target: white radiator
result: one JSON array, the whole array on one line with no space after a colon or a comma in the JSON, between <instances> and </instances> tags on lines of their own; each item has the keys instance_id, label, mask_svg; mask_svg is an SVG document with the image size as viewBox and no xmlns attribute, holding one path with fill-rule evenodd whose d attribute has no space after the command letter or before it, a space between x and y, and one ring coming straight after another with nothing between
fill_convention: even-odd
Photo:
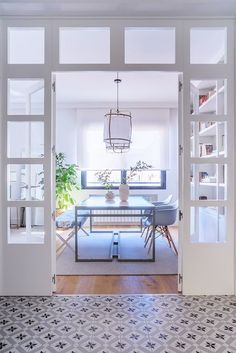
<instances>
[{"instance_id":1,"label":"white radiator","mask_svg":"<svg viewBox=\"0 0 236 353\"><path fill-rule=\"evenodd\" d=\"M103 224L112 224L116 225L116 224L131 225L139 224L140 220L138 217L131 217L133 216L125 217L113 217L115 216L107 217L103 217L102 214L122 214L122 215L126 213L131 214L136 214L141 212L139 211L132 210L130 211L119 210L115 210L113 211L93 211L94 214L101 214L101 217L94 217L93 219L93 223L94 225Z\"/></svg>"},{"instance_id":2,"label":"white radiator","mask_svg":"<svg viewBox=\"0 0 236 353\"><path fill-rule=\"evenodd\" d=\"M93 220L93 225L100 225L100 224L104 225L108 224L119 225L119 224L126 225L136 225L140 223L140 218L138 217L127 216L121 217L103 217L102 214L129 214L133 214L142 213L139 211L131 210L127 211L123 210L118 210L110 211L106 210L102 211L98 210L100 211L93 211L94 215L95 214L101 215L101 217L94 217ZM146 199L151 202L157 201L157 195L139 195L142 196ZM137 195L131 195L134 196L139 196Z\"/></svg>"}]
</instances>

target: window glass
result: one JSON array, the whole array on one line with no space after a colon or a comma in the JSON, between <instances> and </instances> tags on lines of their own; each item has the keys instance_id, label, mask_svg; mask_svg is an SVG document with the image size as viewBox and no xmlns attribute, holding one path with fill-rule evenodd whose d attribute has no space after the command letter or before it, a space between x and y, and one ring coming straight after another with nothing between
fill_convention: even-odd
<instances>
[{"instance_id":1,"label":"window glass","mask_svg":"<svg viewBox=\"0 0 236 353\"><path fill-rule=\"evenodd\" d=\"M227 28L192 28L190 31L190 64L222 64L226 63L227 34Z\"/></svg>"},{"instance_id":2,"label":"window glass","mask_svg":"<svg viewBox=\"0 0 236 353\"><path fill-rule=\"evenodd\" d=\"M227 171L226 165L218 164L192 164L191 167L191 172L190 176L191 184L191 200L226 200Z\"/></svg>"},{"instance_id":3,"label":"window glass","mask_svg":"<svg viewBox=\"0 0 236 353\"><path fill-rule=\"evenodd\" d=\"M8 115L44 115L44 79L8 79Z\"/></svg>"},{"instance_id":4,"label":"window glass","mask_svg":"<svg viewBox=\"0 0 236 353\"><path fill-rule=\"evenodd\" d=\"M174 64L176 60L175 57L175 28L168 27L164 28L160 27L152 28L145 27L139 28L131 28L125 28L125 63L136 64Z\"/></svg>"},{"instance_id":5,"label":"window glass","mask_svg":"<svg viewBox=\"0 0 236 353\"><path fill-rule=\"evenodd\" d=\"M8 122L8 158L42 158L44 155L44 122L17 122Z\"/></svg>"},{"instance_id":6,"label":"window glass","mask_svg":"<svg viewBox=\"0 0 236 353\"><path fill-rule=\"evenodd\" d=\"M8 210L8 243L21 244L40 244L44 243L44 211L43 207L9 207Z\"/></svg>"},{"instance_id":7,"label":"window glass","mask_svg":"<svg viewBox=\"0 0 236 353\"><path fill-rule=\"evenodd\" d=\"M191 241L195 243L221 243L226 241L226 231L227 233L226 226L226 207L191 207Z\"/></svg>"},{"instance_id":8,"label":"window glass","mask_svg":"<svg viewBox=\"0 0 236 353\"><path fill-rule=\"evenodd\" d=\"M114 188L118 188L121 183L127 181L131 189L147 189L151 188L156 189L166 189L166 171L154 170L150 170L138 172L130 179L129 176L129 171L123 170L112 170L110 180ZM87 188L105 188L98 180L96 173L100 171L96 170L83 170L81 173L81 180L82 188L86 189Z\"/></svg>"},{"instance_id":9,"label":"window glass","mask_svg":"<svg viewBox=\"0 0 236 353\"><path fill-rule=\"evenodd\" d=\"M12 164L8 166L8 200L13 201L21 200L25 200L40 201L44 199L44 183L43 164Z\"/></svg>"},{"instance_id":10,"label":"window glass","mask_svg":"<svg viewBox=\"0 0 236 353\"><path fill-rule=\"evenodd\" d=\"M222 79L220 80L192 80L190 84L190 95L191 99L190 104L190 113L193 115L202 115L206 114L217 115L223 115L227 114L227 80Z\"/></svg>"},{"instance_id":11,"label":"window glass","mask_svg":"<svg viewBox=\"0 0 236 353\"><path fill-rule=\"evenodd\" d=\"M163 175L162 171L158 170L149 170L145 171L140 171L135 174L129 181L129 177L130 173L131 172L127 171L127 178L130 186L146 187L154 187L154 186L158 187L165 186L165 180L163 180Z\"/></svg>"},{"instance_id":12,"label":"window glass","mask_svg":"<svg viewBox=\"0 0 236 353\"><path fill-rule=\"evenodd\" d=\"M98 176L95 174L102 171L96 170L88 170L86 171L82 171L82 184L83 188L102 188L103 186L98 180ZM121 181L121 171L119 170L113 170L111 173L109 180L112 185L117 187L120 185Z\"/></svg>"},{"instance_id":13,"label":"window glass","mask_svg":"<svg viewBox=\"0 0 236 353\"><path fill-rule=\"evenodd\" d=\"M191 157L209 158L210 157L227 157L226 134L226 130L227 122L205 121L201 121L199 122L191 122Z\"/></svg>"},{"instance_id":14,"label":"window glass","mask_svg":"<svg viewBox=\"0 0 236 353\"><path fill-rule=\"evenodd\" d=\"M30 27L9 27L8 30L8 64L44 64L44 44L45 32L44 28Z\"/></svg>"},{"instance_id":15,"label":"window glass","mask_svg":"<svg viewBox=\"0 0 236 353\"><path fill-rule=\"evenodd\" d=\"M80 27L62 27L59 31L59 60L60 64L100 64L110 63L110 28Z\"/></svg>"}]
</instances>

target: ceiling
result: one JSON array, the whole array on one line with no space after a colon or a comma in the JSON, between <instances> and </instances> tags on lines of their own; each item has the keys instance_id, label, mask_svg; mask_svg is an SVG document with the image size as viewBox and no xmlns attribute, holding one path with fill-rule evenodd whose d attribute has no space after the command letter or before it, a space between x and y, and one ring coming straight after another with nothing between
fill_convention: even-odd
<instances>
[{"instance_id":1,"label":"ceiling","mask_svg":"<svg viewBox=\"0 0 236 353\"><path fill-rule=\"evenodd\" d=\"M34 15L39 16L43 15L48 16L122 16L126 17L145 16L236 16L236 0L230 0L159 0L0 0L0 15L13 16L29 16Z\"/></svg>"},{"instance_id":2,"label":"ceiling","mask_svg":"<svg viewBox=\"0 0 236 353\"><path fill-rule=\"evenodd\" d=\"M56 77L56 95L58 104L67 104L65 105L92 107L107 106L107 102L112 104L111 108L115 108L116 98L116 85L113 80L117 77L117 72L71 72L69 73L58 73ZM152 72L122 72L118 74L122 81L119 86L120 107L133 105L138 106L143 104L154 106L159 105L172 107L177 105L178 96L177 83L178 73Z\"/></svg>"}]
</instances>

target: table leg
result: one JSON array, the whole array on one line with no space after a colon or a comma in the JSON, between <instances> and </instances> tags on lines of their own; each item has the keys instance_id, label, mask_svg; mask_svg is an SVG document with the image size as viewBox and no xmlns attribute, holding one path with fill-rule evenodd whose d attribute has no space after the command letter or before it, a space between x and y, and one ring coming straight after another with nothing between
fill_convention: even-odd
<instances>
[{"instance_id":1,"label":"table leg","mask_svg":"<svg viewBox=\"0 0 236 353\"><path fill-rule=\"evenodd\" d=\"M142 220L143 210L141 210L141 217L140 224L141 234L143 230L143 224Z\"/></svg>"},{"instance_id":2,"label":"table leg","mask_svg":"<svg viewBox=\"0 0 236 353\"><path fill-rule=\"evenodd\" d=\"M92 216L92 210L90 210L90 233L92 233L92 221L93 223Z\"/></svg>"},{"instance_id":3,"label":"table leg","mask_svg":"<svg viewBox=\"0 0 236 353\"><path fill-rule=\"evenodd\" d=\"M154 211L153 209L152 216L152 226L153 224L152 229L153 227L152 231L152 235L153 239L152 240L152 247L153 245L152 252L152 261L155 262L155 232L154 217Z\"/></svg>"},{"instance_id":4,"label":"table leg","mask_svg":"<svg viewBox=\"0 0 236 353\"><path fill-rule=\"evenodd\" d=\"M79 261L78 260L78 238L77 240L78 230L77 215L77 209L75 206L75 262Z\"/></svg>"}]
</instances>

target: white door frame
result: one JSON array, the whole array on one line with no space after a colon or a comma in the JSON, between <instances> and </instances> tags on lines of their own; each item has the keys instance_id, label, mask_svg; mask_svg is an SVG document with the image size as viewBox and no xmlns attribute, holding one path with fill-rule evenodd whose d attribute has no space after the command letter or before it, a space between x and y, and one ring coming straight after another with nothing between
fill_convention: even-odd
<instances>
[{"instance_id":1,"label":"white door frame","mask_svg":"<svg viewBox=\"0 0 236 353\"><path fill-rule=\"evenodd\" d=\"M183 256L183 294L234 294L234 270L235 266L234 261L234 236L235 232L234 215L234 192L234 133L235 129L234 118L234 56L232 44L234 40L234 27L232 22L224 26L227 27L227 64L211 64L190 65L190 28L197 27L219 27L218 21L203 21L197 21L196 26L190 21L186 21L184 25L185 47L184 93L183 97L184 137L184 174L183 181L185 186L184 193L184 211ZM227 121L227 147L228 152L227 157L199 158L191 158L190 153L190 121ZM202 164L205 163L219 163L226 164L228 169L227 196L227 200L191 200L190 187L190 170L191 164ZM191 241L190 232L191 227L190 220L190 207L213 206L227 206L227 237L225 243L200 243ZM209 79L227 79L227 115L214 115L210 114L198 115L190 115L190 80L198 80Z\"/></svg>"},{"instance_id":2,"label":"white door frame","mask_svg":"<svg viewBox=\"0 0 236 353\"><path fill-rule=\"evenodd\" d=\"M229 104L231 124L230 135L230 145L231 155L229 160L233 165L229 183L231 182L230 198L227 202L230 210L230 238L234 236L233 212L234 202L234 191L233 187L234 179L234 127L233 123L234 105L234 54L232 49L234 45L234 20L214 20L210 19L189 21L181 19L92 19L53 19L47 20L22 18L18 19L2 19L3 63L2 72L3 76L2 93L2 111L4 120L2 126L2 191L3 209L2 236L1 243L4 255L3 259L5 269L3 275L3 294L51 294L53 288L52 283L53 269L51 261L53 245L51 212L55 206L50 194L52 175L52 151L53 143L52 139L51 112L51 72L63 71L163 71L184 72L184 96L183 100L184 120L183 140L184 144L183 162L184 168L184 180L187 182L189 161L186 148L189 143L189 113L187 109L189 102L189 81L194 74L194 78L211 78L219 77L228 78L230 83L229 98ZM10 117L6 115L7 104L7 78L33 78L45 78L45 113L44 117L45 125L45 161L46 171L45 178L46 182L45 189L46 198L41 205L45 206L46 218L45 228L46 232L44 246L26 247L14 246L7 244L7 235L6 212L7 206L20 204L7 202L6 193L6 165L10 162L6 157L6 120L26 120L22 117ZM164 27L176 27L176 64L124 64L124 27ZM59 64L59 28L65 26L74 27L110 27L111 39L111 59L110 64L88 64ZM226 26L229 32L228 45L228 65L189 65L189 28L197 26L210 27ZM7 26L20 27L45 26L45 65L7 65ZM184 244L189 244L189 209L190 205L188 191L184 190L183 201L184 211L183 227L185 231ZM186 283L185 272L189 274L185 265L191 265L190 259L186 258L183 263L183 292L190 293L189 287L184 285ZM230 286L225 291L231 293L234 273L230 268ZM29 283L23 288L21 283L22 279L22 271L26 271L25 276ZM36 258L38 265L29 270L29 266ZM198 293L198 288L193 286L194 295ZM34 278L38 277L37 281L30 279L30 272ZM25 258L25 265L19 262ZM43 116L33 117L41 120ZM40 268L40 256L43 260ZM201 284L208 285L203 280ZM27 120L32 118L27 115ZM200 283L202 278L197 278ZM211 289L205 289L210 293Z\"/></svg>"},{"instance_id":3,"label":"white door frame","mask_svg":"<svg viewBox=\"0 0 236 353\"><path fill-rule=\"evenodd\" d=\"M24 21L3 21L2 29L3 37L3 50L4 54L3 61L2 108L3 115L2 136L2 166L1 171L3 183L3 206L2 215L3 219L2 230L3 237L2 241L4 270L3 273L3 295L52 295L52 265L51 261L52 253L52 235L51 212L52 208L51 193L51 162L52 158L51 123L51 82L50 49L51 27L44 21L27 21L27 25ZM8 27L43 27L45 31L45 65L11 65L7 64L7 33ZM44 201L8 201L7 192L7 165L13 163L44 164ZM7 158L7 123L10 121L40 121L44 123L44 158ZM45 235L43 244L9 244L8 239L7 207L43 207L44 211L44 216ZM44 79L44 115L8 115L7 110L8 79Z\"/></svg>"}]
</instances>

